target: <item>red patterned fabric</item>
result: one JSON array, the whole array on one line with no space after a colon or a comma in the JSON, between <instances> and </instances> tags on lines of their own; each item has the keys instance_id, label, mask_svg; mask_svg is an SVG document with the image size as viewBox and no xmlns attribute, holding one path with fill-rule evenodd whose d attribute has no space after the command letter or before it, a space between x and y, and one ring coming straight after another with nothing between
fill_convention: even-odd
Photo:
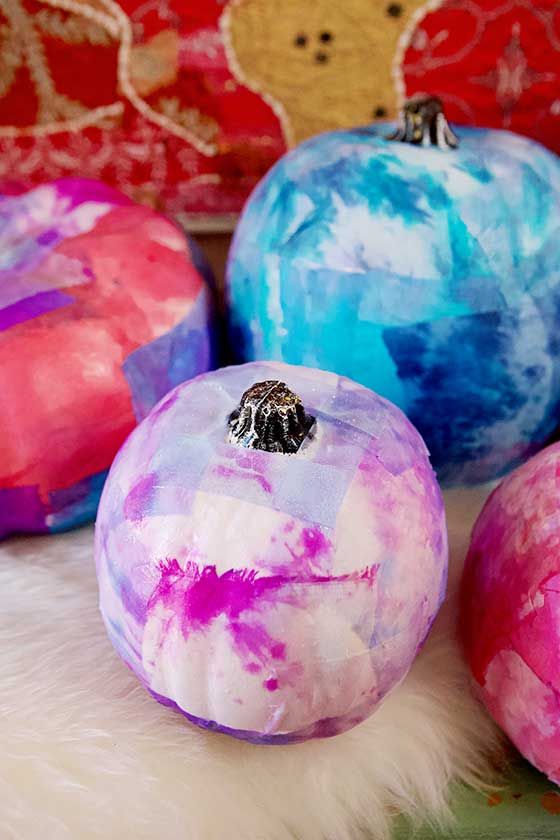
<instances>
[{"instance_id":1,"label":"red patterned fabric","mask_svg":"<svg viewBox=\"0 0 560 840\"><path fill-rule=\"evenodd\" d=\"M439 94L445 102L448 117L456 122L504 128L532 137L560 153L560 3L556 0L478 0L448 0L437 9L426 15L416 28L405 56L402 69L407 92L428 91Z\"/></svg>"},{"instance_id":2,"label":"red patterned fabric","mask_svg":"<svg viewBox=\"0 0 560 840\"><path fill-rule=\"evenodd\" d=\"M218 24L223 4L214 0L187 3L182 0L124 0L119 4L106 0L52 0L7 0L0 14L5 33L0 43L0 57L4 66L0 84L0 179L20 180L27 186L73 174L100 179L124 189L130 195L191 223L193 216L214 219L238 212L243 201L261 175L286 148L276 115L262 98L237 82L229 70Z\"/></svg>"},{"instance_id":3,"label":"red patterned fabric","mask_svg":"<svg viewBox=\"0 0 560 840\"><path fill-rule=\"evenodd\" d=\"M321 0L132 0L3 0L0 13L0 181L11 190L15 181L26 187L71 174L100 179L190 225L217 227L231 222L255 183L291 142L317 130L393 116L403 95L422 89L441 94L453 120L505 127L527 134L560 151L560 3L555 0L450 0L443 2L347 0L344 6ZM356 102L357 107L345 108L345 102Z\"/></svg>"}]
</instances>

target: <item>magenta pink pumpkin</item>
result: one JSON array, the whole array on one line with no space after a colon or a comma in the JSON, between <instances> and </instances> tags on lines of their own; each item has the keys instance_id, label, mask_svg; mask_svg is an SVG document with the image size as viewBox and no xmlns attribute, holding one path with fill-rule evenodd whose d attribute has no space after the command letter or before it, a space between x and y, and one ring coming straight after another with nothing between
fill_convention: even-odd
<instances>
[{"instance_id":1,"label":"magenta pink pumpkin","mask_svg":"<svg viewBox=\"0 0 560 840\"><path fill-rule=\"evenodd\" d=\"M556 783L560 783L560 442L542 451L506 478L489 498L474 528L463 581L462 600L462 630L466 653L482 698L492 715L525 757Z\"/></svg>"},{"instance_id":2,"label":"magenta pink pumpkin","mask_svg":"<svg viewBox=\"0 0 560 840\"><path fill-rule=\"evenodd\" d=\"M0 198L0 537L15 531L49 532L61 530L93 518L108 466L126 436L168 389L214 365L214 331L210 293L204 277L208 269L182 231L168 219L100 183L79 179L52 182L23 194Z\"/></svg>"}]
</instances>

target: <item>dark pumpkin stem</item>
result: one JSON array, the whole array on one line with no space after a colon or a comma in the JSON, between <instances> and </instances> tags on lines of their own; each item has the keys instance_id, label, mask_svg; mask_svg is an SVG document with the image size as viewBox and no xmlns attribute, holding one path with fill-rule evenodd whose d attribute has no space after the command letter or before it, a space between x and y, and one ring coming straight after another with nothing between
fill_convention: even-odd
<instances>
[{"instance_id":1,"label":"dark pumpkin stem","mask_svg":"<svg viewBox=\"0 0 560 840\"><path fill-rule=\"evenodd\" d=\"M288 388L285 383L274 379L253 384L243 395L239 405L231 414L228 421L228 442L243 447L287 454L296 454L315 423L315 418L306 413L300 398Z\"/></svg>"},{"instance_id":2,"label":"dark pumpkin stem","mask_svg":"<svg viewBox=\"0 0 560 840\"><path fill-rule=\"evenodd\" d=\"M456 149L460 142L446 120L442 102L438 97L421 94L417 94L406 101L399 118L399 124L396 130L388 139L394 141L406 142L414 145L429 146L436 146L443 149Z\"/></svg>"}]
</instances>

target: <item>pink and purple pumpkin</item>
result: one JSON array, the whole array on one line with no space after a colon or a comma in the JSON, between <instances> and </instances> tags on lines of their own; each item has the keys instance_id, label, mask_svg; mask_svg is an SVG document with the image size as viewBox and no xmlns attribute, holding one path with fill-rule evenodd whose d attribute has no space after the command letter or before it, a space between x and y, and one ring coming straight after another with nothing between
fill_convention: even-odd
<instances>
[{"instance_id":1,"label":"pink and purple pumpkin","mask_svg":"<svg viewBox=\"0 0 560 840\"><path fill-rule=\"evenodd\" d=\"M545 449L507 477L490 496L474 528L464 574L462 597L462 629L467 656L482 698L491 714L524 756L553 781L560 785L560 442Z\"/></svg>"},{"instance_id":2,"label":"pink and purple pumpkin","mask_svg":"<svg viewBox=\"0 0 560 840\"><path fill-rule=\"evenodd\" d=\"M166 218L99 183L78 179L53 182L28 192L0 199L0 537L13 532L51 532L79 524L94 517L106 472L118 448L135 425L172 386L215 365L211 294L205 279L208 269L182 232Z\"/></svg>"},{"instance_id":3,"label":"pink and purple pumpkin","mask_svg":"<svg viewBox=\"0 0 560 840\"><path fill-rule=\"evenodd\" d=\"M112 466L101 500L96 529L96 556L102 614L113 645L151 694L200 726L258 743L285 743L336 735L365 720L406 674L425 639L444 595L447 570L447 539L442 498L421 436L396 406L350 380L327 372L270 362L256 362L203 375L172 390L129 437Z\"/></svg>"}]
</instances>

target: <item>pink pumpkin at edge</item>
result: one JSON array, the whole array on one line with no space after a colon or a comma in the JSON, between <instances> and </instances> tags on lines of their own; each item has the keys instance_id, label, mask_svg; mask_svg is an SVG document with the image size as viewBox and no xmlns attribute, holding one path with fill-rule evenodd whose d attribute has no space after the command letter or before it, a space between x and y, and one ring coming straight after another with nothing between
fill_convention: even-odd
<instances>
[{"instance_id":1,"label":"pink pumpkin at edge","mask_svg":"<svg viewBox=\"0 0 560 840\"><path fill-rule=\"evenodd\" d=\"M81 179L69 179L46 184L28 192L0 198L0 440L0 537L16 531L44 532L64 530L94 517L106 472L120 444L163 394L183 380L214 367L215 353L211 293L206 283L210 271L181 230L168 219L100 183Z\"/></svg>"},{"instance_id":2,"label":"pink pumpkin at edge","mask_svg":"<svg viewBox=\"0 0 560 840\"><path fill-rule=\"evenodd\" d=\"M560 442L542 451L503 480L489 498L475 525L465 568L462 591L462 633L467 657L482 698L491 714L524 756L553 781L560 785Z\"/></svg>"}]
</instances>

